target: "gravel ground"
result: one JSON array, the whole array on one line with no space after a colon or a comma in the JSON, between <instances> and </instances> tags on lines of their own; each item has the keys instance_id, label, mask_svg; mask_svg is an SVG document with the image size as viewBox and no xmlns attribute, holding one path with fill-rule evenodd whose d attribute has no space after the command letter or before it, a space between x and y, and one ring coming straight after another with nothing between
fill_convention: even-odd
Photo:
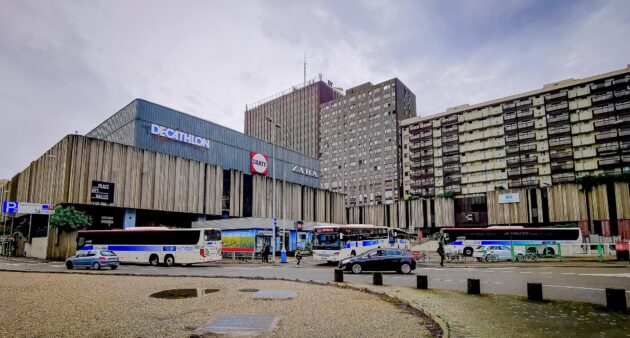
<instances>
[{"instance_id":1,"label":"gravel ground","mask_svg":"<svg viewBox=\"0 0 630 338\"><path fill-rule=\"evenodd\" d=\"M221 315L275 315L279 323L274 331L263 333L262 337L422 337L431 336L421 319L373 295L341 288L283 281L207 278L144 277L102 275L48 274L0 272L0 337L54 337L69 336L102 337L187 337L200 333L197 329ZM293 300L252 300L253 293L238 292L243 288L253 288L263 290L292 290L298 295ZM200 297L172 300L149 298L150 294L164 290L177 288L195 288L199 290ZM203 294L204 289L220 289L217 293Z\"/></svg>"}]
</instances>

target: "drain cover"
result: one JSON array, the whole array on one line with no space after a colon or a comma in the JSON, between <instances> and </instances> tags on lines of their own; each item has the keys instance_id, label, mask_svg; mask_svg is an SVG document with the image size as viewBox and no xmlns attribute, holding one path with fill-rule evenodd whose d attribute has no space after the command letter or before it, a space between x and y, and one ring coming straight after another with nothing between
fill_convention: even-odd
<instances>
[{"instance_id":1,"label":"drain cover","mask_svg":"<svg viewBox=\"0 0 630 338\"><path fill-rule=\"evenodd\" d=\"M215 333L222 334L220 333L249 332L256 332L267 331L271 329L276 317L264 315L260 316L254 315L243 315L239 316L220 316L215 320L200 329L206 333Z\"/></svg>"},{"instance_id":2,"label":"drain cover","mask_svg":"<svg viewBox=\"0 0 630 338\"><path fill-rule=\"evenodd\" d=\"M197 297L197 289L173 289L169 290L166 290L151 294L150 297L154 298L169 299L177 299L190 298Z\"/></svg>"},{"instance_id":3,"label":"drain cover","mask_svg":"<svg viewBox=\"0 0 630 338\"><path fill-rule=\"evenodd\" d=\"M290 299L294 298L297 294L293 291L281 290L261 290L263 291L259 291L254 294L254 299Z\"/></svg>"}]
</instances>

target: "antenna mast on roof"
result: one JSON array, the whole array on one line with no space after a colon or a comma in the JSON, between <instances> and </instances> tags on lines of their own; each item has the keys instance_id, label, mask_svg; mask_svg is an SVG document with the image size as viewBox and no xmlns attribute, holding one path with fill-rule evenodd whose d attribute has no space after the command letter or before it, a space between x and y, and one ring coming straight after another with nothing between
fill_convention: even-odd
<instances>
[{"instance_id":1,"label":"antenna mast on roof","mask_svg":"<svg viewBox=\"0 0 630 338\"><path fill-rule=\"evenodd\" d=\"M306 53L304 53L304 76L303 74L304 78L304 83L306 83L306 70L307 60Z\"/></svg>"}]
</instances>

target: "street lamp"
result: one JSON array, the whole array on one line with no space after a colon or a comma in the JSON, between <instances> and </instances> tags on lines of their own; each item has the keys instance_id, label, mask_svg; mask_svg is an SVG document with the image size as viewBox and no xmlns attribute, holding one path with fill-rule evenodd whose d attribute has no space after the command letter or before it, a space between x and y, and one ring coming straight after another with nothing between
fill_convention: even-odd
<instances>
[{"instance_id":1,"label":"street lamp","mask_svg":"<svg viewBox=\"0 0 630 338\"><path fill-rule=\"evenodd\" d=\"M53 171L52 167L49 171L47 186L48 186L47 191L47 198L51 198L50 199L47 203L54 203L54 199L50 195L51 190L51 186L53 183L53 179L51 179L52 175L52 169ZM50 214L49 212L47 219L47 223L46 244L46 255L48 252L49 235L50 231ZM48 154L47 157L54 161L54 162L56 166L56 156L52 154Z\"/></svg>"},{"instance_id":2,"label":"street lamp","mask_svg":"<svg viewBox=\"0 0 630 338\"><path fill-rule=\"evenodd\" d=\"M275 163L275 141L276 143L275 130L276 128L280 128L280 125L275 122L271 117L267 116L266 115L265 119L272 124L272 178L273 182L272 193L272 211L274 222L273 220L272 235L272 262L276 263L275 262L276 236L276 224L277 220L276 215L276 209L275 205L276 197L276 192Z\"/></svg>"}]
</instances>

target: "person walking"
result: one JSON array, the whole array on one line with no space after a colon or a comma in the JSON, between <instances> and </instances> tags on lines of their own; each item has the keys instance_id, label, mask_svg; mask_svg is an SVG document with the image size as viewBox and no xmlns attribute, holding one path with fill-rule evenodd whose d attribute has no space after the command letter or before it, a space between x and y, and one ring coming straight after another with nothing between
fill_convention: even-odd
<instances>
[{"instance_id":1,"label":"person walking","mask_svg":"<svg viewBox=\"0 0 630 338\"><path fill-rule=\"evenodd\" d=\"M264 249L264 255L266 264L267 263L269 263L269 256L271 252L270 247L269 245L266 245Z\"/></svg>"},{"instance_id":2,"label":"person walking","mask_svg":"<svg viewBox=\"0 0 630 338\"><path fill-rule=\"evenodd\" d=\"M264 244L262 249L261 252L262 259L262 263L267 263L268 261L267 250L267 246L268 245Z\"/></svg>"},{"instance_id":3,"label":"person walking","mask_svg":"<svg viewBox=\"0 0 630 338\"><path fill-rule=\"evenodd\" d=\"M297 250L296 248L295 257L297 261L297 266L299 266L302 258L302 256L298 248Z\"/></svg>"},{"instance_id":4,"label":"person walking","mask_svg":"<svg viewBox=\"0 0 630 338\"><path fill-rule=\"evenodd\" d=\"M444 263L445 255L444 247L442 241L439 241L437 252L440 257L440 266L443 267L444 267Z\"/></svg>"}]
</instances>

